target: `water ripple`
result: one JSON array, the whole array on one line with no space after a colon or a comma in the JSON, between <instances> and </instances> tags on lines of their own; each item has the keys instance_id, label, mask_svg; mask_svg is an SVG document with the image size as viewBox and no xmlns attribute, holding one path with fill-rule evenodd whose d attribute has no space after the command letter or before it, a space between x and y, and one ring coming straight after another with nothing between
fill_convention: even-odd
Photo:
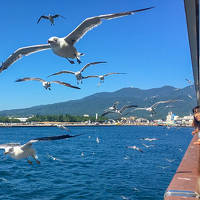
<instances>
[{"instance_id":1,"label":"water ripple","mask_svg":"<svg viewBox=\"0 0 200 200\"><path fill-rule=\"evenodd\" d=\"M121 200L161 200L165 191L178 166L191 139L191 128L171 129L163 129L163 127L145 127L117 126L115 127L71 127L72 133L84 133L85 135L67 140L43 142L34 144L41 164L39 165L33 161L33 165L28 164L26 160L16 161L0 153L0 198L8 200L24 199L39 200L75 200L79 199L84 200L106 200L110 199ZM1 143L16 142L26 142L30 139L45 136L61 134L61 130L54 127L18 128L0 128L0 133ZM144 153L128 149L127 146L132 146L134 145L143 149ZM140 138L159 138L155 141L149 142L140 139ZM144 144L154 146L147 149Z\"/></svg>"}]
</instances>

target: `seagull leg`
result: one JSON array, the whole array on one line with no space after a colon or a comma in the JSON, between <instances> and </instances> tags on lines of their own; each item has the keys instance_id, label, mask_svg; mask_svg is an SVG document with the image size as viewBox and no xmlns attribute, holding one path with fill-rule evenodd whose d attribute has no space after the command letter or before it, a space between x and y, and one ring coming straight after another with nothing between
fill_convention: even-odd
<instances>
[{"instance_id":1,"label":"seagull leg","mask_svg":"<svg viewBox=\"0 0 200 200\"><path fill-rule=\"evenodd\" d=\"M27 162L32 165L33 163L31 161L27 159Z\"/></svg>"},{"instance_id":2,"label":"seagull leg","mask_svg":"<svg viewBox=\"0 0 200 200\"><path fill-rule=\"evenodd\" d=\"M77 58L77 62L80 64L81 63L80 59Z\"/></svg>"},{"instance_id":3,"label":"seagull leg","mask_svg":"<svg viewBox=\"0 0 200 200\"><path fill-rule=\"evenodd\" d=\"M70 60L67 58L66 58L71 64L75 64L74 61Z\"/></svg>"},{"instance_id":4,"label":"seagull leg","mask_svg":"<svg viewBox=\"0 0 200 200\"><path fill-rule=\"evenodd\" d=\"M40 164L40 162L34 155L32 156L37 163L38 164Z\"/></svg>"},{"instance_id":5,"label":"seagull leg","mask_svg":"<svg viewBox=\"0 0 200 200\"><path fill-rule=\"evenodd\" d=\"M37 164L40 164L40 161L36 159Z\"/></svg>"}]
</instances>

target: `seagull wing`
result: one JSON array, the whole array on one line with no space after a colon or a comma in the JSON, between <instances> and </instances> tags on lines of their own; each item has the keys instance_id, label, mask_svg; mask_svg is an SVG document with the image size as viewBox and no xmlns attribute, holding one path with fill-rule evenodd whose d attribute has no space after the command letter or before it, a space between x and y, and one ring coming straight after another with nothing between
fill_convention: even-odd
<instances>
[{"instance_id":1,"label":"seagull wing","mask_svg":"<svg viewBox=\"0 0 200 200\"><path fill-rule=\"evenodd\" d=\"M11 148L16 146L20 146L20 144L18 143L9 143L7 144L0 144L0 149L2 149Z\"/></svg>"},{"instance_id":2,"label":"seagull wing","mask_svg":"<svg viewBox=\"0 0 200 200\"><path fill-rule=\"evenodd\" d=\"M120 110L120 114L121 113L126 109L130 108L137 107L137 105L127 105L123 106Z\"/></svg>"},{"instance_id":3,"label":"seagull wing","mask_svg":"<svg viewBox=\"0 0 200 200\"><path fill-rule=\"evenodd\" d=\"M107 20L120 17L134 14L134 13L146 10L153 8L154 7L151 7L147 8L138 10L123 12L119 13L111 14L102 15L88 18L85 19L78 27L65 37L66 42L71 43L69 44L73 45L81 39L88 31L101 24L101 19L107 19Z\"/></svg>"},{"instance_id":4,"label":"seagull wing","mask_svg":"<svg viewBox=\"0 0 200 200\"><path fill-rule=\"evenodd\" d=\"M82 79L93 78L98 78L100 76L96 75L92 75L88 76L82 77Z\"/></svg>"},{"instance_id":5,"label":"seagull wing","mask_svg":"<svg viewBox=\"0 0 200 200\"><path fill-rule=\"evenodd\" d=\"M71 84L59 81L51 81L51 83L55 83L63 85L69 87L77 89L81 89L79 87L71 85Z\"/></svg>"},{"instance_id":6,"label":"seagull wing","mask_svg":"<svg viewBox=\"0 0 200 200\"><path fill-rule=\"evenodd\" d=\"M157 102L150 107L155 108L159 105L159 104L172 102L183 101L181 100L169 100L165 101L161 101Z\"/></svg>"},{"instance_id":7,"label":"seagull wing","mask_svg":"<svg viewBox=\"0 0 200 200\"><path fill-rule=\"evenodd\" d=\"M141 108L136 108L133 110L146 110L146 108L145 108L139 107Z\"/></svg>"},{"instance_id":8,"label":"seagull wing","mask_svg":"<svg viewBox=\"0 0 200 200\"><path fill-rule=\"evenodd\" d=\"M47 16L40 16L40 17L37 22L37 25L43 17L45 19L49 19L49 17Z\"/></svg>"},{"instance_id":9,"label":"seagull wing","mask_svg":"<svg viewBox=\"0 0 200 200\"><path fill-rule=\"evenodd\" d=\"M69 128L65 127L66 126L56 124L56 125L58 128L66 130L66 131L71 132Z\"/></svg>"},{"instance_id":10,"label":"seagull wing","mask_svg":"<svg viewBox=\"0 0 200 200\"><path fill-rule=\"evenodd\" d=\"M58 14L55 15L51 17L55 18L60 17L64 18L64 17Z\"/></svg>"},{"instance_id":11,"label":"seagull wing","mask_svg":"<svg viewBox=\"0 0 200 200\"><path fill-rule=\"evenodd\" d=\"M170 101L160 101L158 102L157 102L151 106L151 108L155 108L160 104L164 103L168 103Z\"/></svg>"},{"instance_id":12,"label":"seagull wing","mask_svg":"<svg viewBox=\"0 0 200 200\"><path fill-rule=\"evenodd\" d=\"M104 61L100 62L94 62L86 64L80 71L81 72L82 72L88 67L92 65L94 65L102 63L107 63Z\"/></svg>"},{"instance_id":13,"label":"seagull wing","mask_svg":"<svg viewBox=\"0 0 200 200\"><path fill-rule=\"evenodd\" d=\"M15 62L19 59L23 57L21 56L26 56L39 51L45 50L51 48L49 44L42 44L44 45L39 45L24 47L17 49L13 54L9 56L5 62L3 62L0 68L0 72L1 72L6 69Z\"/></svg>"},{"instance_id":14,"label":"seagull wing","mask_svg":"<svg viewBox=\"0 0 200 200\"><path fill-rule=\"evenodd\" d=\"M55 140L59 140L68 138L80 136L82 134L78 135L74 135L74 136L66 134L67 135L54 136L46 137L38 138L28 141L26 144L22 145L21 149L25 149L29 147L34 143L41 141L46 141Z\"/></svg>"},{"instance_id":15,"label":"seagull wing","mask_svg":"<svg viewBox=\"0 0 200 200\"><path fill-rule=\"evenodd\" d=\"M75 72L71 71L61 71L56 73L55 73L48 76L48 77L61 74L64 73L75 74Z\"/></svg>"},{"instance_id":16,"label":"seagull wing","mask_svg":"<svg viewBox=\"0 0 200 200\"><path fill-rule=\"evenodd\" d=\"M115 72L111 73L105 74L103 75L104 77L107 76L114 74L127 74L125 73L118 73Z\"/></svg>"},{"instance_id":17,"label":"seagull wing","mask_svg":"<svg viewBox=\"0 0 200 200\"><path fill-rule=\"evenodd\" d=\"M46 81L40 78L34 78L26 77L24 78L15 80L17 81L15 82L29 81L35 80L36 81L44 82Z\"/></svg>"},{"instance_id":18,"label":"seagull wing","mask_svg":"<svg viewBox=\"0 0 200 200\"><path fill-rule=\"evenodd\" d=\"M113 105L112 107L116 107L119 103L119 101L116 101Z\"/></svg>"}]
</instances>

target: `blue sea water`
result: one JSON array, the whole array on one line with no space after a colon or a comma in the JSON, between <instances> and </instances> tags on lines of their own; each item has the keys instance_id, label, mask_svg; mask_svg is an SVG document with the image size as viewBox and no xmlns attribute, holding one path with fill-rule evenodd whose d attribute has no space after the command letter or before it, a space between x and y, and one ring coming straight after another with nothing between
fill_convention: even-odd
<instances>
[{"instance_id":1,"label":"blue sea water","mask_svg":"<svg viewBox=\"0 0 200 200\"><path fill-rule=\"evenodd\" d=\"M34 160L32 166L25 159L16 161L8 156L4 156L2 150L0 153L0 199L7 200L21 200L25 199L34 200L162 200L164 193L174 174L192 138L191 132L192 128L178 128L154 127L132 126L111 126L109 127L99 126L93 127L70 127L71 134L83 134L81 136L64 140L39 142L34 144L38 156L41 163L39 166ZM12 128L0 128L0 143L7 143L16 142L25 143L29 140L34 138L64 134L66 131L53 127L14 127ZM127 147L135 145L143 150L143 153ZM146 137L151 138L157 138L157 140L150 142L141 139ZM146 148L143 144L150 146ZM99 138L99 143L95 140Z\"/></svg>"}]
</instances>

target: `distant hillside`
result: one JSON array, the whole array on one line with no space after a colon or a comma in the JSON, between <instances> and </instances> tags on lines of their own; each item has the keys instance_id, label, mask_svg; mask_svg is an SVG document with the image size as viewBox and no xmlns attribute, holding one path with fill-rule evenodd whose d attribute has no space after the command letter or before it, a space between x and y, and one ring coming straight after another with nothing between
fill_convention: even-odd
<instances>
[{"instance_id":1,"label":"distant hillside","mask_svg":"<svg viewBox=\"0 0 200 200\"><path fill-rule=\"evenodd\" d=\"M94 115L97 113L102 114L103 110L112 105L116 101L120 101L119 108L125 104L132 104L137 105L140 107L149 106L158 101L163 100L176 99L180 99L184 102L178 102L167 104L160 104L158 108L163 108L161 109L157 109L157 113L155 118L161 118L165 119L166 115L170 111L180 116L187 115L191 113L191 109L195 106L196 102L195 92L193 86L189 86L182 89L178 89L170 86L165 86L163 87L144 90L136 88L125 88L118 90L114 92L107 92L97 93L78 100L74 100L52 104L36 106L28 108L8 110L0 111L0 116L27 116L39 114L41 115L56 114L62 114L81 115L85 114ZM132 112L131 115L142 117L149 118L149 113L144 111L138 111L136 112Z\"/></svg>"}]
</instances>

